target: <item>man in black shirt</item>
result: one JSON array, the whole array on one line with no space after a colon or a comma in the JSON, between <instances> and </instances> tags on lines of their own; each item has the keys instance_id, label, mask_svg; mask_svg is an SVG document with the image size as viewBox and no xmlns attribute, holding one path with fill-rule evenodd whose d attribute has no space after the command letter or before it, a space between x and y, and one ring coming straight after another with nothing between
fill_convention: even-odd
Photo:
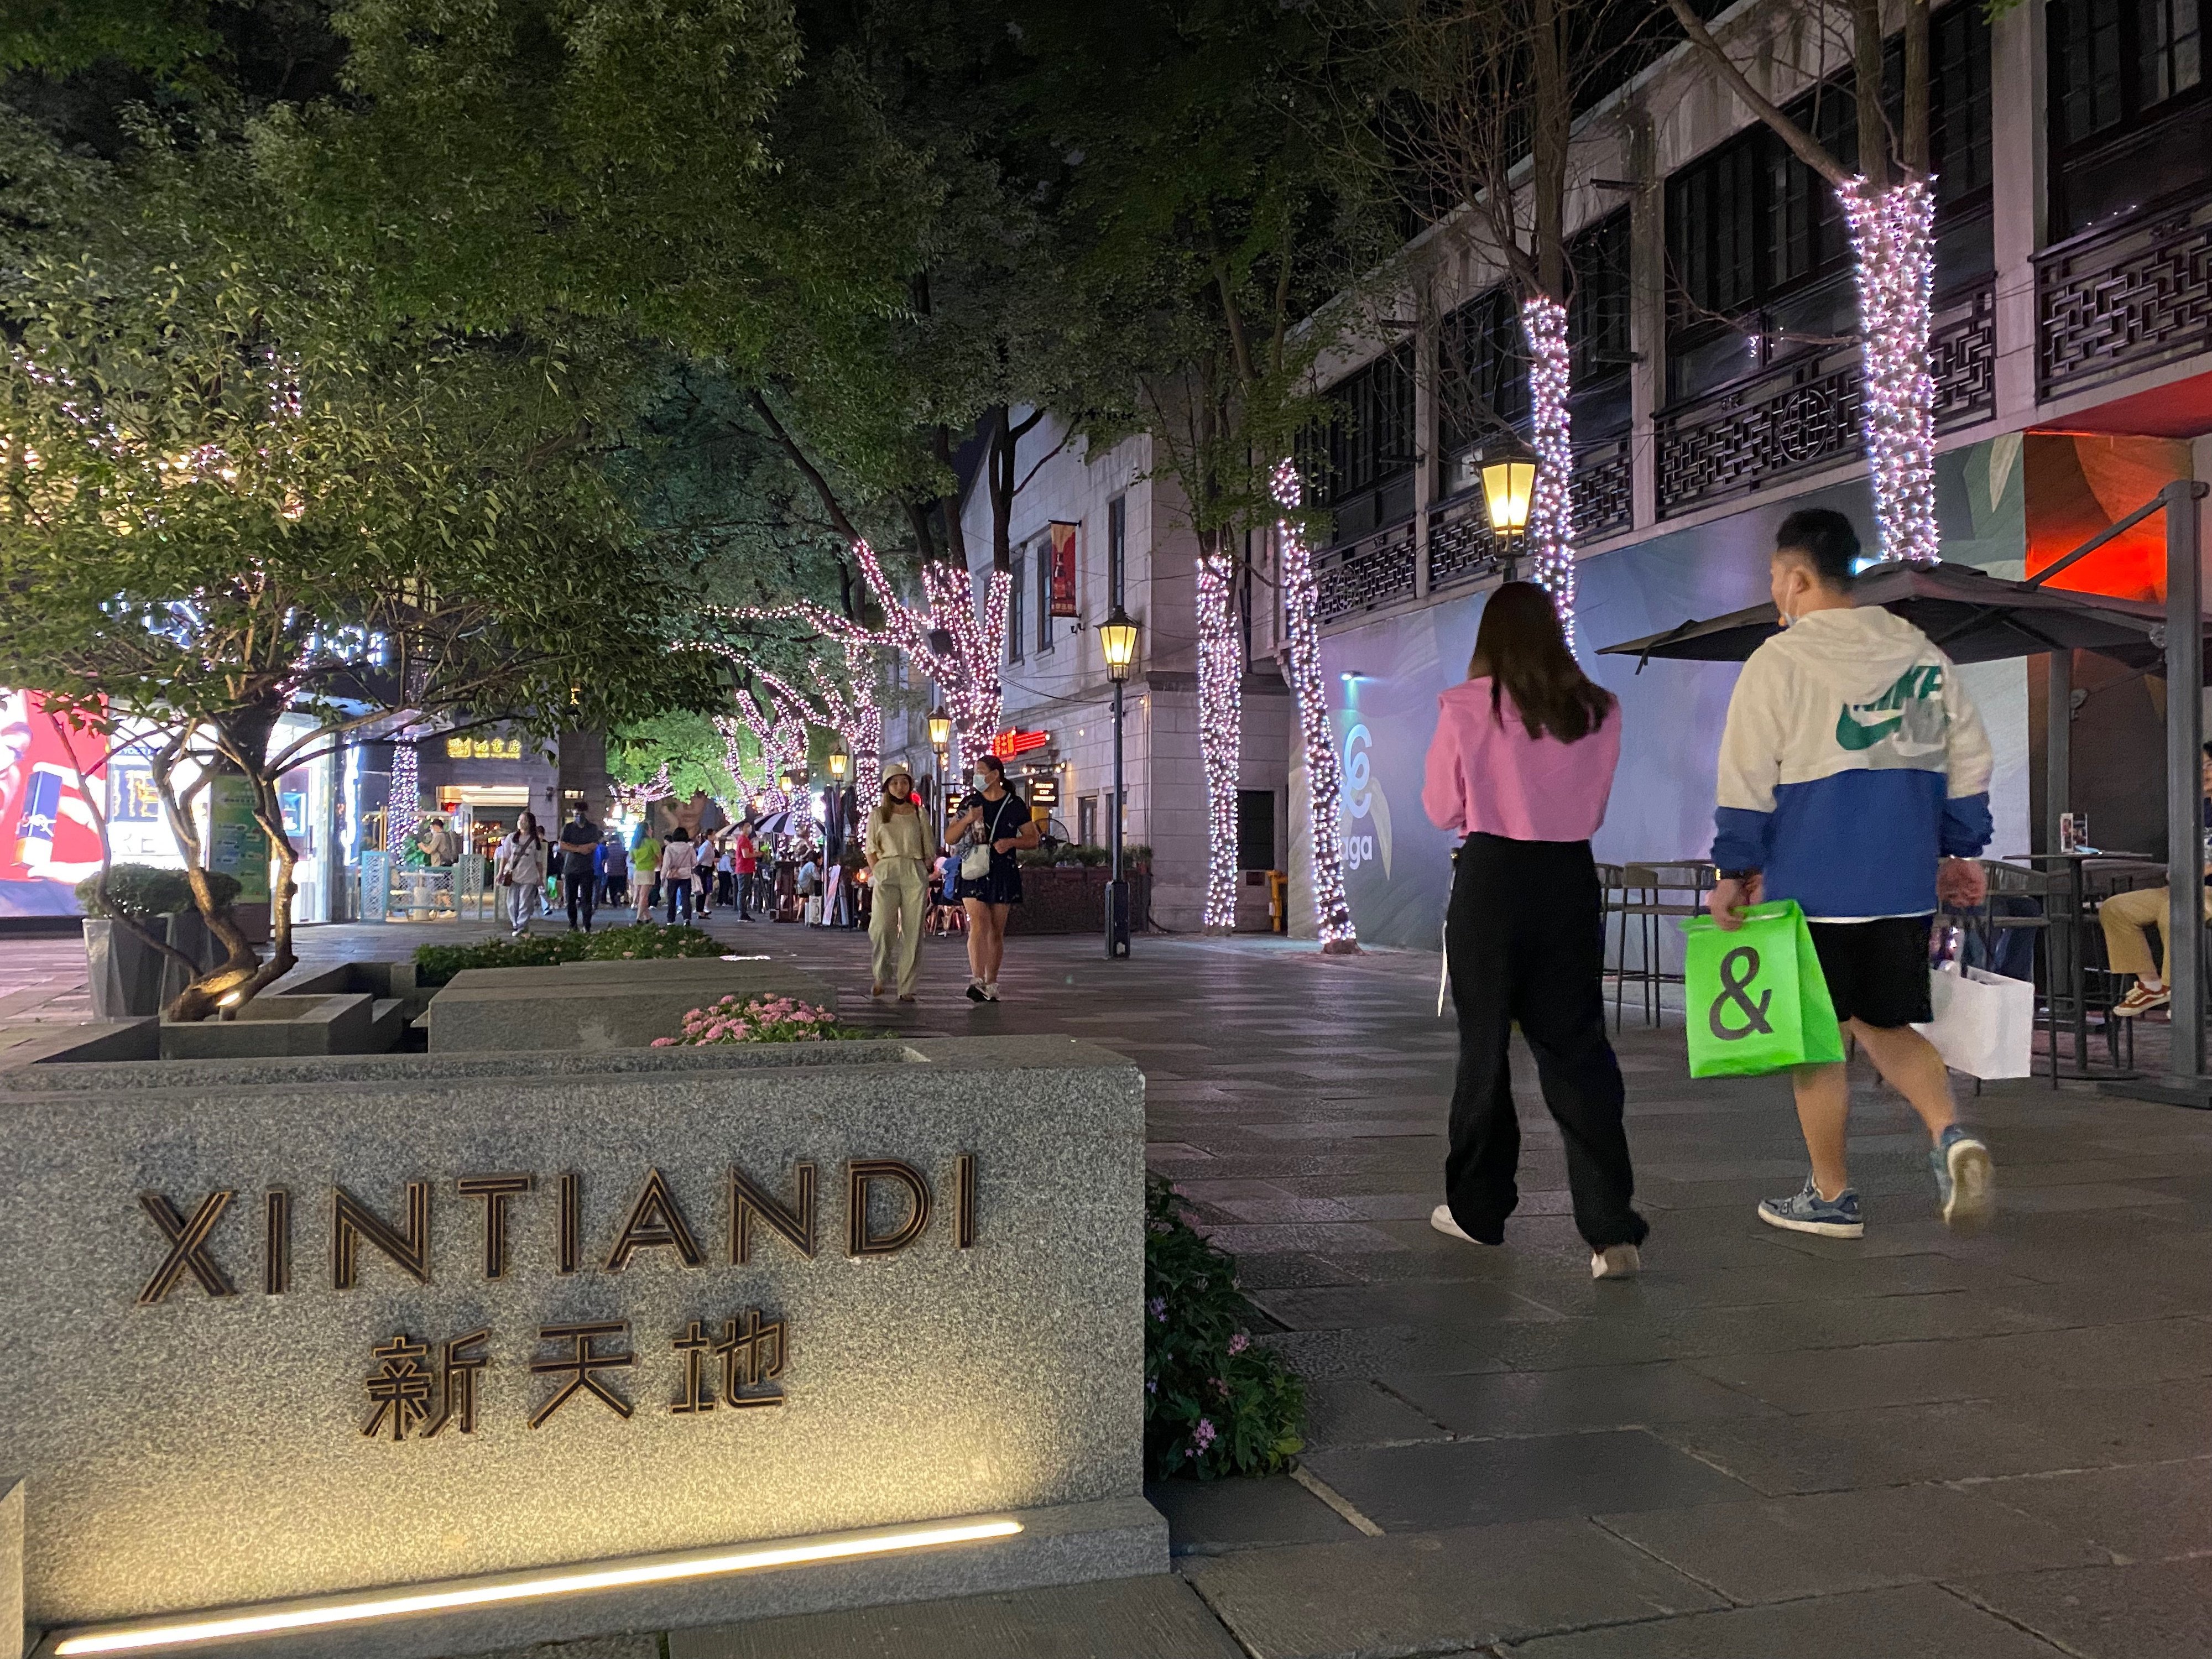
<instances>
[{"instance_id":1,"label":"man in black shirt","mask_svg":"<svg viewBox=\"0 0 2212 1659\"><path fill-rule=\"evenodd\" d=\"M557 849L562 858L562 873L571 932L578 927L580 904L582 930L590 933L596 904L594 858L600 835L599 828L587 819L580 803L571 821L563 828Z\"/></svg>"}]
</instances>

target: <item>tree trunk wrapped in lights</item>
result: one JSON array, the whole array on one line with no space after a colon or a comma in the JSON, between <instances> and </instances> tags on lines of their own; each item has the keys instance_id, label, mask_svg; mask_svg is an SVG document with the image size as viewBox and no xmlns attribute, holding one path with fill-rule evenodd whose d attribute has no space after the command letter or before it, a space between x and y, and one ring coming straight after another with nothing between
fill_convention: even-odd
<instances>
[{"instance_id":1,"label":"tree trunk wrapped in lights","mask_svg":"<svg viewBox=\"0 0 2212 1659\"><path fill-rule=\"evenodd\" d=\"M1856 177L1838 186L1853 247L1862 338L1862 428L1873 489L1882 557L1930 564L1941 558L1934 471L1934 380L1929 367L1934 281L1934 192L1926 180L1911 178L1883 191Z\"/></svg>"},{"instance_id":2,"label":"tree trunk wrapped in lights","mask_svg":"<svg viewBox=\"0 0 2212 1659\"><path fill-rule=\"evenodd\" d=\"M1319 934L1325 953L1354 953L1359 949L1345 886L1340 827L1341 770L1321 672L1315 579L1303 531L1292 518L1279 520L1280 578L1285 601L1289 676L1297 705L1308 782L1314 898ZM1296 512L1302 500L1302 484L1294 465L1286 460L1277 468L1273 481L1274 499L1288 514Z\"/></svg>"},{"instance_id":3,"label":"tree trunk wrapped in lights","mask_svg":"<svg viewBox=\"0 0 2212 1659\"><path fill-rule=\"evenodd\" d=\"M1903 0L1900 88L1888 76L1882 0L1848 0L1856 154L1850 167L1765 94L1703 21L1692 0L1668 0L1682 31L1735 92L1804 166L1835 188L1850 234L1861 323L1862 436L1874 493L1881 559L1929 563L1941 558L1934 469L1934 386L1931 366L1935 195L1931 167L1931 68L1929 0ZM1899 92L1895 119L1884 95L1886 83ZM1747 17L1738 27L1764 28Z\"/></svg>"},{"instance_id":4,"label":"tree trunk wrapped in lights","mask_svg":"<svg viewBox=\"0 0 2212 1659\"><path fill-rule=\"evenodd\" d=\"M1532 579L1551 593L1571 641L1573 628L1575 584L1571 483L1573 461L1568 398L1571 388L1571 362L1565 307L1547 295L1534 294L1522 299L1520 313L1529 350L1532 441L1538 463L1528 516L1527 532L1533 561Z\"/></svg>"},{"instance_id":5,"label":"tree trunk wrapped in lights","mask_svg":"<svg viewBox=\"0 0 2212 1659\"><path fill-rule=\"evenodd\" d=\"M419 764L416 744L411 740L394 741L388 782L385 827L386 852L395 863L402 860L418 834L421 821Z\"/></svg>"},{"instance_id":6,"label":"tree trunk wrapped in lights","mask_svg":"<svg viewBox=\"0 0 2212 1659\"><path fill-rule=\"evenodd\" d=\"M1200 555L1196 580L1200 750L1206 785L1208 822L1208 864L1202 921L1205 928L1232 932L1236 918L1237 866L1237 811L1241 752L1243 651L1231 602L1230 560L1218 551Z\"/></svg>"}]
</instances>

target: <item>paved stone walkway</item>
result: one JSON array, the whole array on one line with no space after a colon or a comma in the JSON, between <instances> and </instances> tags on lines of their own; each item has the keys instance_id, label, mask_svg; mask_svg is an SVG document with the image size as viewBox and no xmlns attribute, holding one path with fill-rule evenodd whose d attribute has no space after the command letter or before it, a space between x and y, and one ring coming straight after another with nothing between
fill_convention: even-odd
<instances>
[{"instance_id":1,"label":"paved stone walkway","mask_svg":"<svg viewBox=\"0 0 2212 1659\"><path fill-rule=\"evenodd\" d=\"M1854 1176L1869 1202L1869 1237L1850 1243L1774 1233L1753 1218L1757 1197L1795 1188L1804 1168L1784 1085L1688 1080L1678 1030L1622 1036L1641 1201L1655 1228L1640 1281L1594 1285L1569 1218L1559 1138L1527 1090L1522 1207L1498 1251L1432 1233L1454 1038L1435 1012L1435 958L1395 952L1334 960L1278 941L1139 939L1133 960L1108 963L1090 939L1013 940L999 1007L966 1004L958 940L931 941L920 1007L869 1004L863 939L715 917L714 931L834 974L850 1013L917 1032L1074 1032L1131 1055L1147 1074L1152 1158L1226 1248L1310 1389L1310 1441L1297 1478L1158 1489L1174 1529L1177 1578L672 1635L668 1659L865 1655L873 1659L1121 1659L1479 1654L1540 1659L2195 1659L2212 1643L2212 1117L2033 1085L1995 1088L1970 1108L1996 1152L2004 1212L1990 1234L1958 1240L1936 1220L1917 1123L1868 1078L1861 1085ZM319 960L422 929L307 929L304 952ZM659 1644L647 1639L562 1650L562 1659L651 1659Z\"/></svg>"}]
</instances>

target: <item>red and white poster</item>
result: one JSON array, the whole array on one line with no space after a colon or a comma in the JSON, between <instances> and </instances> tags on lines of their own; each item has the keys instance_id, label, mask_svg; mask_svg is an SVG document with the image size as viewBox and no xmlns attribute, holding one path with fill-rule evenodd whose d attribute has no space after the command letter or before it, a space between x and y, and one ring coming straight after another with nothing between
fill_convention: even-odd
<instances>
[{"instance_id":1,"label":"red and white poster","mask_svg":"<svg viewBox=\"0 0 2212 1659\"><path fill-rule=\"evenodd\" d=\"M97 822L79 787L78 768L94 788L105 787L105 740L91 732L71 730L66 721L48 716L41 693L0 689L0 915L76 915L79 909L73 890L76 883L98 871L101 857Z\"/></svg>"},{"instance_id":2,"label":"red and white poster","mask_svg":"<svg viewBox=\"0 0 2212 1659\"><path fill-rule=\"evenodd\" d=\"M1077 538L1079 526L1074 523L1054 521L1049 524L1050 570L1049 615L1054 618L1079 617L1077 575Z\"/></svg>"}]
</instances>

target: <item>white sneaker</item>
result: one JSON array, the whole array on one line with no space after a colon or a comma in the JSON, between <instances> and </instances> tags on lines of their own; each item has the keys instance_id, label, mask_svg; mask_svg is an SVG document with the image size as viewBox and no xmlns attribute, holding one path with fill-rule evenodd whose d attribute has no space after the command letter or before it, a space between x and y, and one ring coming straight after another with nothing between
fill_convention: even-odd
<instances>
[{"instance_id":1,"label":"white sneaker","mask_svg":"<svg viewBox=\"0 0 2212 1659\"><path fill-rule=\"evenodd\" d=\"M1641 1272L1640 1253L1638 1245L1624 1243L1608 1247L1601 1252L1594 1252L1591 1257L1591 1273L1593 1279L1623 1279L1635 1276Z\"/></svg>"},{"instance_id":2,"label":"white sneaker","mask_svg":"<svg viewBox=\"0 0 2212 1659\"><path fill-rule=\"evenodd\" d=\"M985 1001L995 1004L1000 1000L998 992L998 987L996 981L986 981L983 988Z\"/></svg>"},{"instance_id":3,"label":"white sneaker","mask_svg":"<svg viewBox=\"0 0 2212 1659\"><path fill-rule=\"evenodd\" d=\"M1439 1204L1433 1208L1430 1219L1431 1226L1437 1231L1469 1243L1480 1243L1466 1232L1454 1219L1448 1204Z\"/></svg>"}]
</instances>

